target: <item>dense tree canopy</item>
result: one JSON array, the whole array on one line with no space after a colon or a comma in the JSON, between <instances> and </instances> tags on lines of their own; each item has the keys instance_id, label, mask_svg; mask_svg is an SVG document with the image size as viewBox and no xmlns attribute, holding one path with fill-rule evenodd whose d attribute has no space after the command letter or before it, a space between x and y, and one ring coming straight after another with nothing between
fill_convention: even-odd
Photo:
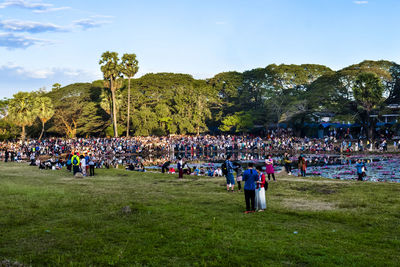
<instances>
[{"instance_id":1,"label":"dense tree canopy","mask_svg":"<svg viewBox=\"0 0 400 267\"><path fill-rule=\"evenodd\" d=\"M321 65L308 64L300 65L272 65L243 72L222 72L209 79L199 80L187 74L165 73L150 73L138 78L132 78L137 70L136 57L124 57L116 73L111 70L118 62L118 55L110 53L102 58L101 65L106 81L95 81L91 83L80 83L63 86L55 84L51 92L41 93L41 97L45 97L51 100L51 104L41 105L54 110L54 117L49 110L48 116L41 115L36 127L35 118L31 121L29 116L20 116L25 108L18 108L30 94L22 93L0 103L2 118L0 124L0 138L9 138L16 137L16 127L28 128L28 136L39 137L45 121L48 134L59 136L109 136L127 134L128 129L134 135L196 134L207 132L215 133L219 132L236 133L249 132L256 128L280 127L282 123L295 127L302 127L307 122L318 122L320 117L329 114L333 121L357 122L363 125L372 127L376 121L369 121L370 114L381 114L389 104L400 104L400 66L394 62L384 61L366 61L335 71ZM125 79L119 78L121 73L125 74ZM113 122L120 127L112 127ZM22 122L22 117L28 121Z\"/></svg>"}]
</instances>

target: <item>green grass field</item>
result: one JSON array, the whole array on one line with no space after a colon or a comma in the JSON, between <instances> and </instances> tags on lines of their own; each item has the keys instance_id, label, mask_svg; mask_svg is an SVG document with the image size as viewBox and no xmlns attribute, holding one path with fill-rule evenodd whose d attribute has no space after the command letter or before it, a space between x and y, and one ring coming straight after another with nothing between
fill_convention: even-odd
<instances>
[{"instance_id":1,"label":"green grass field","mask_svg":"<svg viewBox=\"0 0 400 267\"><path fill-rule=\"evenodd\" d=\"M399 266L400 258L400 184L338 181L312 178L303 179L289 176L278 176L278 181L271 183L267 195L267 212L244 214L244 193L226 193L223 178L188 177L180 182L176 176L148 173L139 173L120 170L98 170L94 178L76 179L65 171L42 171L24 164L0 162L0 262L7 259L34 266L208 266L338 266ZM125 214L120 210L125 206L131 206L132 214Z\"/></svg>"}]
</instances>

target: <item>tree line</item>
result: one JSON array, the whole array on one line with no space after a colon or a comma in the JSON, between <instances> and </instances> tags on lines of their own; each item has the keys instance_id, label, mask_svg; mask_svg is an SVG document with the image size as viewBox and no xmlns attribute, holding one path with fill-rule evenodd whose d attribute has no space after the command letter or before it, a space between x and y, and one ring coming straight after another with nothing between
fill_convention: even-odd
<instances>
[{"instance_id":1,"label":"tree line","mask_svg":"<svg viewBox=\"0 0 400 267\"><path fill-rule=\"evenodd\" d=\"M56 83L50 91L18 92L13 98L0 101L0 138L4 139L32 137L41 138L44 134L48 136L62 136L71 137L136 135L141 136L154 135L216 133L248 133L258 128L281 127L284 123L297 131L301 136L305 123L317 122L319 117L329 114L333 121L345 121L362 125L368 137L372 137L376 117L388 112L388 105L400 103L400 64L388 61L366 61L335 71L325 66L313 64L293 65L271 65L242 72L233 71L220 73L209 79L194 79L191 75L175 73L150 73L134 79L139 67L135 54L124 54L120 59L117 52L107 52L102 54L99 63L104 79L87 83L71 84L63 87Z\"/></svg>"}]
</instances>

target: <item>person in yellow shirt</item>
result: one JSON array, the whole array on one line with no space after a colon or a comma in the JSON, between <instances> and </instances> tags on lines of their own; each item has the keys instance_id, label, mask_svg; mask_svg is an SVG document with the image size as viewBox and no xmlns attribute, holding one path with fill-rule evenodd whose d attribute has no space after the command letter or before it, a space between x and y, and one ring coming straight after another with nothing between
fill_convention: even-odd
<instances>
[{"instance_id":1,"label":"person in yellow shirt","mask_svg":"<svg viewBox=\"0 0 400 267\"><path fill-rule=\"evenodd\" d=\"M80 164L80 159L78 155L77 154L79 153L74 153L74 154L71 159L71 162L73 166L73 175L74 175L78 172L80 172L80 168L79 170Z\"/></svg>"}]
</instances>

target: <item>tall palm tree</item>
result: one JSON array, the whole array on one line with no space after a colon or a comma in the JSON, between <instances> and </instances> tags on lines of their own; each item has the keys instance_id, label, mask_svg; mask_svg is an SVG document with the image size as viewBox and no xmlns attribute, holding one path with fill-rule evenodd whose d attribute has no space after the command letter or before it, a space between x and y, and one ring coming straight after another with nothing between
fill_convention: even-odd
<instances>
[{"instance_id":1,"label":"tall palm tree","mask_svg":"<svg viewBox=\"0 0 400 267\"><path fill-rule=\"evenodd\" d=\"M13 98L9 101L8 110L8 119L12 122L18 126L22 127L21 138L23 140L25 140L26 134L26 126L31 126L37 117L37 113L34 107L34 98L31 93L23 92L19 92L16 94L14 94Z\"/></svg>"},{"instance_id":2,"label":"tall palm tree","mask_svg":"<svg viewBox=\"0 0 400 267\"><path fill-rule=\"evenodd\" d=\"M52 118L55 112L53 106L51 98L47 97L37 97L35 100L35 105L34 109L36 110L37 114L37 115L42 123L42 130L39 139L40 141L42 137L43 136L45 127L45 123Z\"/></svg>"},{"instance_id":3,"label":"tall palm tree","mask_svg":"<svg viewBox=\"0 0 400 267\"><path fill-rule=\"evenodd\" d=\"M112 99L111 94L109 90L102 90L101 94L100 95L100 106L111 118L111 122L113 125L112 110ZM118 91L116 91L115 98L116 113L119 114L121 107L123 104L123 98L122 94Z\"/></svg>"},{"instance_id":4,"label":"tall palm tree","mask_svg":"<svg viewBox=\"0 0 400 267\"><path fill-rule=\"evenodd\" d=\"M121 76L121 66L119 62L118 53L107 51L103 53L99 62L101 69L103 73L104 80L108 81L110 90L112 94L112 112L114 131L114 136L118 138L117 120L116 113L117 115L116 109L115 92L118 88L117 83L117 78Z\"/></svg>"},{"instance_id":5,"label":"tall palm tree","mask_svg":"<svg viewBox=\"0 0 400 267\"><path fill-rule=\"evenodd\" d=\"M128 76L128 94L127 115L127 125L126 136L129 137L130 115L130 90L131 78L137 73L139 68L138 65L138 61L136 58L136 54L124 54L121 60L122 60L122 72L127 78Z\"/></svg>"}]
</instances>

